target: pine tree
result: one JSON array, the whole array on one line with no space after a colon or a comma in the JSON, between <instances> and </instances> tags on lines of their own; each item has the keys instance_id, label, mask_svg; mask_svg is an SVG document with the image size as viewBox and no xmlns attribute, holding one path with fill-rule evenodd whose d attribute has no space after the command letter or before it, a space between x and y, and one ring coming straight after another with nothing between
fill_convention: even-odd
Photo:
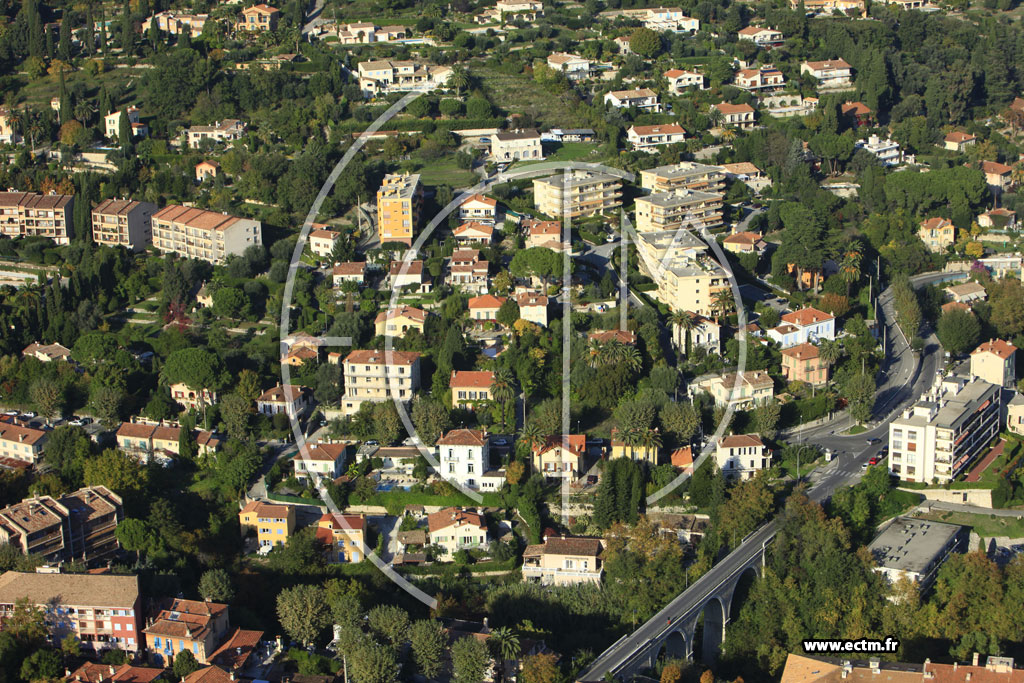
<instances>
[{"instance_id":1,"label":"pine tree","mask_svg":"<svg viewBox=\"0 0 1024 683\"><path fill-rule=\"evenodd\" d=\"M72 30L71 23L70 13L66 11L60 25L58 49L57 50L59 58L66 63L70 63L72 56L71 33Z\"/></svg>"}]
</instances>

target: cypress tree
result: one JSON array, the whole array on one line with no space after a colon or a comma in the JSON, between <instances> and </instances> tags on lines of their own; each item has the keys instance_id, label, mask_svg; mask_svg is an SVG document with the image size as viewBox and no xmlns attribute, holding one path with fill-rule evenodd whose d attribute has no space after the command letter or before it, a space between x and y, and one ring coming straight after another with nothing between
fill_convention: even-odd
<instances>
[{"instance_id":1,"label":"cypress tree","mask_svg":"<svg viewBox=\"0 0 1024 683\"><path fill-rule=\"evenodd\" d=\"M112 106L110 96L105 86L101 87L100 100L100 116L104 117L110 114L112 110Z\"/></svg>"},{"instance_id":2,"label":"cypress tree","mask_svg":"<svg viewBox=\"0 0 1024 683\"><path fill-rule=\"evenodd\" d=\"M107 30L104 7L100 4L100 45L103 56L106 56L108 51L107 38Z\"/></svg>"},{"instance_id":3,"label":"cypress tree","mask_svg":"<svg viewBox=\"0 0 1024 683\"><path fill-rule=\"evenodd\" d=\"M127 149L131 142L131 129L127 114L126 109L122 109L119 118L119 141L123 148Z\"/></svg>"},{"instance_id":4,"label":"cypress tree","mask_svg":"<svg viewBox=\"0 0 1024 683\"><path fill-rule=\"evenodd\" d=\"M59 74L59 123L63 124L72 120L73 116L73 112L72 105L69 93L67 92L63 67Z\"/></svg>"},{"instance_id":5,"label":"cypress tree","mask_svg":"<svg viewBox=\"0 0 1024 683\"><path fill-rule=\"evenodd\" d=\"M86 11L86 24L84 41L87 53L90 56L95 54L95 23L91 5L88 5Z\"/></svg>"},{"instance_id":6,"label":"cypress tree","mask_svg":"<svg viewBox=\"0 0 1024 683\"><path fill-rule=\"evenodd\" d=\"M57 50L59 58L66 63L70 63L72 50L71 41L71 33L72 29L70 12L66 11L62 19L60 27L58 48Z\"/></svg>"}]
</instances>

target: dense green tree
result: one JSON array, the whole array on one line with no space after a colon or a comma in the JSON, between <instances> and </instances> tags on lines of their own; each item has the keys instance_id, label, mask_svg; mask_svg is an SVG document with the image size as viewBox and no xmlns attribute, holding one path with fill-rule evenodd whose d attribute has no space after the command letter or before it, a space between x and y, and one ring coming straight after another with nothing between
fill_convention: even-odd
<instances>
[{"instance_id":1,"label":"dense green tree","mask_svg":"<svg viewBox=\"0 0 1024 683\"><path fill-rule=\"evenodd\" d=\"M294 639L308 645L315 643L323 631L330 623L330 614L324 589L320 587L306 584L301 584L281 591L277 598L277 614L283 628Z\"/></svg>"},{"instance_id":2,"label":"dense green tree","mask_svg":"<svg viewBox=\"0 0 1024 683\"><path fill-rule=\"evenodd\" d=\"M445 652L447 648L447 637L443 628L439 622L432 620L421 620L413 623L409 630L410 643L413 663L418 673L428 679L434 679L439 675L444 664Z\"/></svg>"},{"instance_id":3,"label":"dense green tree","mask_svg":"<svg viewBox=\"0 0 1024 683\"><path fill-rule=\"evenodd\" d=\"M465 636L454 641L451 646L450 653L452 664L452 679L457 683L483 683L485 674L492 661L486 645L475 637Z\"/></svg>"},{"instance_id":4,"label":"dense green tree","mask_svg":"<svg viewBox=\"0 0 1024 683\"><path fill-rule=\"evenodd\" d=\"M942 314L936 326L936 331L941 344L948 352L958 355L974 348L980 339L981 327L975 315L969 311L957 309L952 309Z\"/></svg>"}]
</instances>

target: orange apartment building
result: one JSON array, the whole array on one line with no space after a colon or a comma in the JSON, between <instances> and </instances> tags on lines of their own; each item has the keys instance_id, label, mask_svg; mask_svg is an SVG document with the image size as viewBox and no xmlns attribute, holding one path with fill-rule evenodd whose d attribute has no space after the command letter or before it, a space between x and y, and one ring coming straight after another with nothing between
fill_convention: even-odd
<instances>
[{"instance_id":1,"label":"orange apartment building","mask_svg":"<svg viewBox=\"0 0 1024 683\"><path fill-rule=\"evenodd\" d=\"M387 174L377 194L377 215L379 239L382 244L389 242L401 242L411 246L414 233L417 228L422 201L422 187L419 174Z\"/></svg>"}]
</instances>

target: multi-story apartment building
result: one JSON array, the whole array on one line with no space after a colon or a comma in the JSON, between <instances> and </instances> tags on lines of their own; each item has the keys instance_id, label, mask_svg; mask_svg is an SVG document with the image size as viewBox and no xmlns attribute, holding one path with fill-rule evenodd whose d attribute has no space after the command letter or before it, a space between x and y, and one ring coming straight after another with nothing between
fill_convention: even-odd
<instances>
[{"instance_id":1,"label":"multi-story apartment building","mask_svg":"<svg viewBox=\"0 0 1024 683\"><path fill-rule=\"evenodd\" d=\"M816 79L820 89L839 88L852 85L852 66L842 59L819 61L806 61L800 64L800 73L809 75Z\"/></svg>"},{"instance_id":2,"label":"multi-story apartment building","mask_svg":"<svg viewBox=\"0 0 1024 683\"><path fill-rule=\"evenodd\" d=\"M153 244L159 251L220 264L229 256L242 254L248 247L262 245L262 226L260 221L206 210L175 205L170 205L152 215Z\"/></svg>"},{"instance_id":3,"label":"multi-story apartment building","mask_svg":"<svg viewBox=\"0 0 1024 683\"><path fill-rule=\"evenodd\" d=\"M938 377L928 392L889 425L890 472L904 480L928 483L945 483L951 481L969 466L971 462L986 450L989 443L999 432L1001 406L999 386L979 379L953 375L946 377Z\"/></svg>"},{"instance_id":4,"label":"multi-story apartment building","mask_svg":"<svg viewBox=\"0 0 1024 683\"><path fill-rule=\"evenodd\" d=\"M217 647L228 634L230 625L227 605L217 603L176 598L167 601L154 616L147 618L147 624L143 631L145 635L145 645L149 653L152 663L163 666L170 666L175 655L187 650L191 652L199 664L207 664Z\"/></svg>"},{"instance_id":5,"label":"multi-story apartment building","mask_svg":"<svg viewBox=\"0 0 1024 683\"><path fill-rule=\"evenodd\" d=\"M440 468L438 473L446 479L471 489L479 488L481 475L489 468L490 460L489 449L490 439L486 431L471 429L454 429L441 436L436 445L437 455Z\"/></svg>"},{"instance_id":6,"label":"multi-story apartment building","mask_svg":"<svg viewBox=\"0 0 1024 683\"><path fill-rule=\"evenodd\" d=\"M262 3L247 8L242 11L243 18L237 25L238 30L255 31L276 31L280 16L280 10Z\"/></svg>"},{"instance_id":7,"label":"multi-story apartment building","mask_svg":"<svg viewBox=\"0 0 1024 683\"><path fill-rule=\"evenodd\" d=\"M523 160L542 160L544 156L541 137L537 130L531 129L524 129L497 133L491 136L491 157L493 161L500 163L506 163Z\"/></svg>"},{"instance_id":8,"label":"multi-story apartment building","mask_svg":"<svg viewBox=\"0 0 1024 683\"><path fill-rule=\"evenodd\" d=\"M587 171L573 171L568 178L559 175L533 180L535 207L544 214L555 217L563 217L566 210L571 218L594 215L607 212L621 206L621 179L610 174Z\"/></svg>"},{"instance_id":9,"label":"multi-story apartment building","mask_svg":"<svg viewBox=\"0 0 1024 683\"><path fill-rule=\"evenodd\" d=\"M142 623L142 602L136 575L93 574L29 573L9 571L0 576L0 624L13 614L20 600L25 600L42 611L51 644L58 649L63 640L69 636L76 638L85 651L98 654L108 649L119 649L134 654L141 649L144 637L140 630Z\"/></svg>"},{"instance_id":10,"label":"multi-story apartment building","mask_svg":"<svg viewBox=\"0 0 1024 683\"><path fill-rule=\"evenodd\" d=\"M366 524L365 516L360 514L344 514L327 512L318 520L315 536L325 547L325 554L329 562L336 563L361 562L366 556L365 540Z\"/></svg>"},{"instance_id":11,"label":"multi-story apartment building","mask_svg":"<svg viewBox=\"0 0 1024 683\"><path fill-rule=\"evenodd\" d=\"M615 108L635 108L644 112L655 113L660 112L662 107L659 101L657 93L647 88L608 92L604 96L604 103Z\"/></svg>"},{"instance_id":12,"label":"multi-story apartment building","mask_svg":"<svg viewBox=\"0 0 1024 683\"><path fill-rule=\"evenodd\" d=\"M670 89L673 94L682 94L691 87L699 89L704 89L704 76L701 72L679 69L669 69L662 74L667 81Z\"/></svg>"},{"instance_id":13,"label":"multi-story apartment building","mask_svg":"<svg viewBox=\"0 0 1024 683\"><path fill-rule=\"evenodd\" d=\"M1000 339L995 339L981 344L971 353L970 362L970 373L986 382L1008 389L1014 388L1016 384L1015 363L1015 353L1018 349L1012 344Z\"/></svg>"},{"instance_id":14,"label":"multi-story apartment building","mask_svg":"<svg viewBox=\"0 0 1024 683\"><path fill-rule=\"evenodd\" d=\"M746 409L768 401L774 397L774 381L767 372L759 371L747 371L739 374L739 384L737 388L737 373L730 373L725 375L712 377L701 381L691 386L691 394L694 389L700 391L707 391L713 398L716 406L727 406L731 403L735 404L738 409Z\"/></svg>"},{"instance_id":15,"label":"multi-story apartment building","mask_svg":"<svg viewBox=\"0 0 1024 683\"><path fill-rule=\"evenodd\" d=\"M767 331L768 337L779 344L782 348L786 348L807 342L816 342L822 339L835 340L835 316L811 307L807 307L782 315L780 325Z\"/></svg>"},{"instance_id":16,"label":"multi-story apartment building","mask_svg":"<svg viewBox=\"0 0 1024 683\"><path fill-rule=\"evenodd\" d=\"M767 92L781 89L785 84L785 80L781 71L771 65L766 65L753 69L743 69L737 72L734 83L736 87L748 91Z\"/></svg>"},{"instance_id":17,"label":"multi-story apartment building","mask_svg":"<svg viewBox=\"0 0 1024 683\"><path fill-rule=\"evenodd\" d=\"M380 402L396 398L402 401L409 401L420 387L420 354L415 352L364 350L354 350L343 360L345 394L342 398L342 408L345 415L354 415L364 402Z\"/></svg>"},{"instance_id":18,"label":"multi-story apartment building","mask_svg":"<svg viewBox=\"0 0 1024 683\"><path fill-rule=\"evenodd\" d=\"M423 193L419 174L387 174L377 192L377 209L378 235L381 243L400 242L411 246L414 232L418 225Z\"/></svg>"},{"instance_id":19,"label":"multi-story apartment building","mask_svg":"<svg viewBox=\"0 0 1024 683\"><path fill-rule=\"evenodd\" d=\"M416 61L388 60L360 62L357 69L360 88L365 97L375 97L394 92L402 92L445 85L451 73L451 67L425 64Z\"/></svg>"},{"instance_id":20,"label":"multi-story apartment building","mask_svg":"<svg viewBox=\"0 0 1024 683\"><path fill-rule=\"evenodd\" d=\"M546 536L542 544L528 546L524 551L522 572L524 580L536 582L542 585L569 585L583 583L600 583L603 572L602 547L602 538L566 537Z\"/></svg>"},{"instance_id":21,"label":"multi-story apartment building","mask_svg":"<svg viewBox=\"0 0 1024 683\"><path fill-rule=\"evenodd\" d=\"M733 104L723 103L712 104L712 109L721 113L721 124L724 126L733 126L742 129L753 129L755 121L755 110L748 104Z\"/></svg>"},{"instance_id":22,"label":"multi-story apartment building","mask_svg":"<svg viewBox=\"0 0 1024 683\"><path fill-rule=\"evenodd\" d=\"M636 198L636 227L639 232L673 230L684 226L691 229L714 228L722 225L722 194L685 189L677 189Z\"/></svg>"},{"instance_id":23,"label":"multi-story apartment building","mask_svg":"<svg viewBox=\"0 0 1024 683\"><path fill-rule=\"evenodd\" d=\"M661 124L657 125L640 126L634 125L627 130L627 141L631 144L634 151L646 151L650 153L656 153L658 147L685 141L686 131L678 124Z\"/></svg>"},{"instance_id":24,"label":"multi-story apartment building","mask_svg":"<svg viewBox=\"0 0 1024 683\"><path fill-rule=\"evenodd\" d=\"M640 171L641 187L654 192L665 192L678 189L696 190L706 192L721 192L725 187L726 173L722 167L702 164L697 162L684 161L679 163Z\"/></svg>"},{"instance_id":25,"label":"multi-story apartment building","mask_svg":"<svg viewBox=\"0 0 1024 683\"><path fill-rule=\"evenodd\" d=\"M764 27L749 26L738 31L738 40L745 40L753 42L758 45L764 47L776 46L780 44L785 40L782 32L775 29Z\"/></svg>"},{"instance_id":26,"label":"multi-story apartment building","mask_svg":"<svg viewBox=\"0 0 1024 683\"><path fill-rule=\"evenodd\" d=\"M715 458L717 465L727 479L751 479L759 471L767 469L771 466L771 451L767 449L761 438L756 434L725 435L716 445Z\"/></svg>"},{"instance_id":27,"label":"multi-story apartment building","mask_svg":"<svg viewBox=\"0 0 1024 683\"><path fill-rule=\"evenodd\" d=\"M243 122L233 119L227 119L222 121L217 121L212 125L193 126L187 130L188 146L193 149L198 149L202 141L209 139L218 142L225 142L240 139L245 130L246 126Z\"/></svg>"},{"instance_id":28,"label":"multi-story apartment building","mask_svg":"<svg viewBox=\"0 0 1024 683\"><path fill-rule=\"evenodd\" d=\"M429 544L439 546L450 559L458 550L486 547L489 542L489 536L484 515L477 512L451 507L428 515L428 531L427 536Z\"/></svg>"},{"instance_id":29,"label":"multi-story apartment building","mask_svg":"<svg viewBox=\"0 0 1024 683\"><path fill-rule=\"evenodd\" d=\"M699 256L694 258L683 257L653 267L641 261L641 270L645 272L650 268L650 277L658 284L658 288L654 293L656 298L669 306L672 311L689 311L702 316L710 316L714 314L714 296L720 291L728 289L728 275L717 261L707 257Z\"/></svg>"},{"instance_id":30,"label":"multi-story apartment building","mask_svg":"<svg viewBox=\"0 0 1024 683\"><path fill-rule=\"evenodd\" d=\"M13 421L0 421L0 458L8 458L32 464L36 463L43 452L43 448L50 432Z\"/></svg>"},{"instance_id":31,"label":"multi-story apartment building","mask_svg":"<svg viewBox=\"0 0 1024 683\"><path fill-rule=\"evenodd\" d=\"M0 510L0 543L10 544L25 554L37 554L50 561L82 560L89 561L106 558L119 548L115 533L117 525L124 517L122 499L104 486L85 487L56 499L50 496L40 496L29 498Z\"/></svg>"},{"instance_id":32,"label":"multi-story apartment building","mask_svg":"<svg viewBox=\"0 0 1024 683\"><path fill-rule=\"evenodd\" d=\"M955 243L955 227L951 221L942 217L932 217L922 222L918 232L919 236L931 252L941 252Z\"/></svg>"},{"instance_id":33,"label":"multi-story apartment building","mask_svg":"<svg viewBox=\"0 0 1024 683\"><path fill-rule=\"evenodd\" d=\"M251 533L255 535L260 547L284 545L294 532L296 523L295 506L291 505L270 504L262 501L251 500L241 510L239 514L239 521L243 537Z\"/></svg>"},{"instance_id":34,"label":"multi-story apartment building","mask_svg":"<svg viewBox=\"0 0 1024 683\"><path fill-rule=\"evenodd\" d=\"M108 246L122 246L135 251L142 251L152 243L152 216L157 210L156 205L148 202L141 202L124 199L109 199L101 202L91 213L93 239L96 243Z\"/></svg>"},{"instance_id":35,"label":"multi-story apartment building","mask_svg":"<svg viewBox=\"0 0 1024 683\"><path fill-rule=\"evenodd\" d=\"M494 373L490 371L453 371L450 378L452 409L464 409L473 410L479 404L492 400L491 393L491 388L494 383Z\"/></svg>"},{"instance_id":36,"label":"multi-story apartment building","mask_svg":"<svg viewBox=\"0 0 1024 683\"><path fill-rule=\"evenodd\" d=\"M0 192L0 229L3 235L10 238L36 236L50 237L56 244L65 245L70 243L74 195L50 194L45 195L27 192Z\"/></svg>"}]
</instances>

